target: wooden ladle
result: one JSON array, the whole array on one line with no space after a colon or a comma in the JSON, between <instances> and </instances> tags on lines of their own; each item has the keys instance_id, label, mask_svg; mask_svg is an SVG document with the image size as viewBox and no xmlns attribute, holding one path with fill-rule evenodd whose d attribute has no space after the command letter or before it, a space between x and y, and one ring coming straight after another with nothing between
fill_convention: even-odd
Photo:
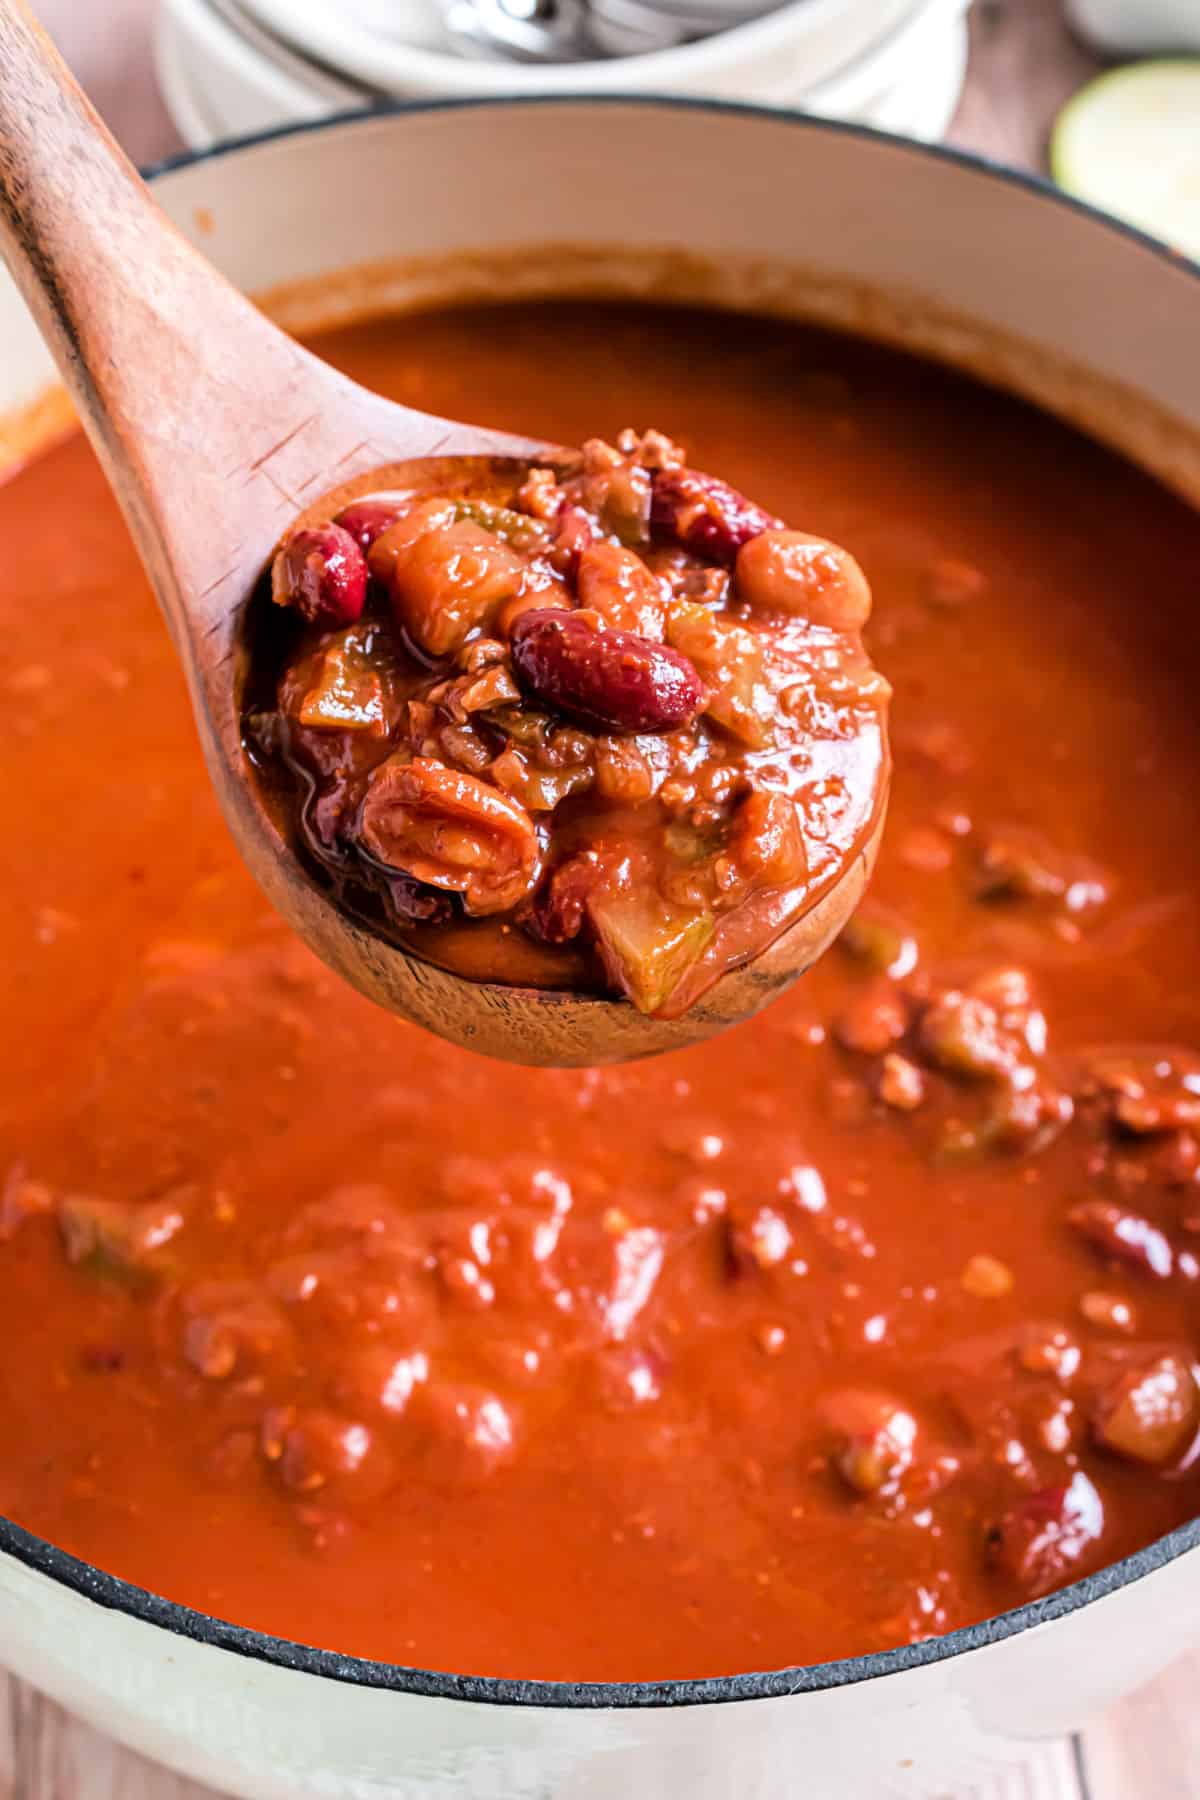
<instances>
[{"instance_id":1,"label":"wooden ladle","mask_svg":"<svg viewBox=\"0 0 1200 1800\"><path fill-rule=\"evenodd\" d=\"M700 1039L759 1009L821 954L857 904L873 861L878 825L836 882L764 955L724 976L681 1020L646 1018L622 1000L469 981L431 965L347 919L305 871L262 803L240 742L241 618L254 585L281 534L335 488L339 503L361 492L410 484L413 460L465 456L559 463L566 453L543 443L427 415L386 401L348 380L292 342L205 261L163 215L20 0L0 0L0 248L33 311L126 515L184 667L211 778L240 852L271 900L318 955L370 998L452 1040L509 1060L537 1064L585 1064L649 1054Z\"/></svg>"}]
</instances>

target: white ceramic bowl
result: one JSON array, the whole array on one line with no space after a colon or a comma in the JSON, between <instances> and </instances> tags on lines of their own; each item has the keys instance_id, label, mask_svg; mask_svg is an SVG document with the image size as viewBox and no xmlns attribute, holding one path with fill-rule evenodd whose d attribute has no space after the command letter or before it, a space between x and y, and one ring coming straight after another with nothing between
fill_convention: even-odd
<instances>
[{"instance_id":1,"label":"white ceramic bowl","mask_svg":"<svg viewBox=\"0 0 1200 1800\"><path fill-rule=\"evenodd\" d=\"M1065 0L1067 15L1074 28L1104 53L1128 56L1200 50L1200 0Z\"/></svg>"},{"instance_id":2,"label":"white ceramic bowl","mask_svg":"<svg viewBox=\"0 0 1200 1800\"><path fill-rule=\"evenodd\" d=\"M637 56L550 66L470 59L419 44L399 43L357 25L323 0L239 0L239 5L285 45L349 79L403 97L471 97L496 95L654 91L746 99L780 98L794 101L887 39L896 28L939 0L796 0L746 24L684 46Z\"/></svg>"},{"instance_id":3,"label":"white ceramic bowl","mask_svg":"<svg viewBox=\"0 0 1200 1800\"><path fill-rule=\"evenodd\" d=\"M304 315L304 283L360 300L334 278L364 257L395 260L374 278L377 301L525 292L675 292L854 327L974 369L1089 426L1200 502L1200 269L1048 188L960 156L797 115L647 98L445 105L364 116L271 138L168 169L155 183L162 204L248 290L294 283L291 317ZM222 1790L264 1800L610 1800L791 1800L795 1795L916 1797L978 1787L1023 1757L1023 1740L1067 1731L1200 1639L1200 1523L1053 1596L972 1629L889 1653L815 1667L656 1684L589 1686L489 1680L367 1663L240 1630L145 1594L0 1521L0 1654L10 1667L110 1734ZM0 412L33 404L51 366L11 287L0 285ZM655 177L619 182L596 143L619 144L628 169ZM387 192L364 240L358 195Z\"/></svg>"},{"instance_id":4,"label":"white ceramic bowl","mask_svg":"<svg viewBox=\"0 0 1200 1800\"><path fill-rule=\"evenodd\" d=\"M248 21L235 24L209 0L162 0L156 18L154 46L157 73L167 107L183 138L194 149L206 149L216 141L329 116L370 105L375 96L365 88L314 66Z\"/></svg>"},{"instance_id":5,"label":"white ceramic bowl","mask_svg":"<svg viewBox=\"0 0 1200 1800\"><path fill-rule=\"evenodd\" d=\"M310 62L256 25L232 0L161 0L156 37L158 72L167 104L184 139L194 149L205 149L222 140L370 105L377 95ZM763 56L742 64L735 80L723 69L716 86L734 96L777 104L800 103L826 117L840 117L928 140L940 138L955 110L965 74L967 41L964 13L969 0L923 0L862 52L821 83L799 91L794 56ZM686 58L684 88L693 85L706 92L707 45L671 54ZM641 91L646 70L659 64L658 56L622 59L605 67L624 73L626 85ZM458 82L464 69L494 68L443 56ZM722 34L721 43L743 38L740 31ZM698 65L691 60L692 51L703 52ZM548 71L556 85L563 71Z\"/></svg>"},{"instance_id":6,"label":"white ceramic bowl","mask_svg":"<svg viewBox=\"0 0 1200 1800\"><path fill-rule=\"evenodd\" d=\"M866 124L931 141L945 131L961 93L967 62L967 12L970 0L927 0L927 4L897 25L891 32L827 81L805 92L796 102L820 116Z\"/></svg>"}]
</instances>

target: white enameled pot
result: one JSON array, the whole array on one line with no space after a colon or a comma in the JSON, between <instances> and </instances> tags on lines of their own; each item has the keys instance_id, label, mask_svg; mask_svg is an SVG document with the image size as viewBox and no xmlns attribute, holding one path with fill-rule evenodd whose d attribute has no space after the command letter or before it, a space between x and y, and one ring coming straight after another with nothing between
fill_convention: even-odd
<instances>
[{"instance_id":1,"label":"white enameled pot","mask_svg":"<svg viewBox=\"0 0 1200 1800\"><path fill-rule=\"evenodd\" d=\"M1200 502L1200 269L1032 181L944 152L809 118L699 103L595 99L467 103L356 117L245 144L166 170L155 185L165 207L237 281L255 292L290 284L284 315L302 319L321 288L332 311L399 300L527 291L655 291L814 317L927 350L1023 392L1095 430ZM154 1599L0 1522L0 1660L106 1731L166 1763L241 1796L339 1800L612 1800L755 1800L919 1797L979 1783L1022 1759L1023 1741L1069 1729L1200 1640L1200 1525L1189 1527L1064 1592L965 1632L871 1658L765 1674L714 1670L709 1681L599 1687L487 1681L485 1671L439 1674L366 1663L260 1636ZM0 411L44 418L49 363L11 288L0 286ZM340 272L370 258L374 269L355 281Z\"/></svg>"}]
</instances>

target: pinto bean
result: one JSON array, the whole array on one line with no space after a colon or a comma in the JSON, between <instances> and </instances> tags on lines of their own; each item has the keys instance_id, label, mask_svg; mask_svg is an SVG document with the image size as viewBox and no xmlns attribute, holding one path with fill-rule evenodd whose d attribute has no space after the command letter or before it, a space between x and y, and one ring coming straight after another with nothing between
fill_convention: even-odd
<instances>
[{"instance_id":1,"label":"pinto bean","mask_svg":"<svg viewBox=\"0 0 1200 1800\"><path fill-rule=\"evenodd\" d=\"M829 1397L820 1408L834 1431L837 1442L833 1464L847 1485L862 1496L877 1493L900 1477L914 1462L918 1438L918 1425L912 1414L888 1394L866 1389L845 1389Z\"/></svg>"},{"instance_id":2,"label":"pinto bean","mask_svg":"<svg viewBox=\"0 0 1200 1800\"><path fill-rule=\"evenodd\" d=\"M1200 1389L1196 1367L1179 1354L1168 1352L1126 1370L1097 1400L1093 1417L1093 1429L1098 1442L1124 1459L1159 1466L1176 1460L1190 1447L1200 1431Z\"/></svg>"},{"instance_id":3,"label":"pinto bean","mask_svg":"<svg viewBox=\"0 0 1200 1800\"><path fill-rule=\"evenodd\" d=\"M739 595L754 611L802 619L837 631L859 631L871 613L871 592L860 565L845 549L825 539L796 531L766 530L751 538L738 553L735 574Z\"/></svg>"},{"instance_id":4,"label":"pinto bean","mask_svg":"<svg viewBox=\"0 0 1200 1800\"><path fill-rule=\"evenodd\" d=\"M470 518L460 517L454 502L431 501L414 508L374 541L369 552L369 571L384 585L395 617L414 642L431 656L445 656L459 649L472 630L492 619L504 604L520 594L526 569L522 556L499 537Z\"/></svg>"},{"instance_id":5,"label":"pinto bean","mask_svg":"<svg viewBox=\"0 0 1200 1800\"><path fill-rule=\"evenodd\" d=\"M1010 1579L1029 1597L1041 1596L1081 1572L1103 1534L1105 1522L1103 1502L1095 1486L1082 1471L1077 1471L1068 1483L1047 1487L1022 1499L987 1530L985 1553L990 1566Z\"/></svg>"}]
</instances>

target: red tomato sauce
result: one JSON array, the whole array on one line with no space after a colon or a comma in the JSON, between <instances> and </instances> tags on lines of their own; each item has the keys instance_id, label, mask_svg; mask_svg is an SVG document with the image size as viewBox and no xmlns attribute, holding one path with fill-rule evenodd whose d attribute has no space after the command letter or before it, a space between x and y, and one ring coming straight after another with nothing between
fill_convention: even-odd
<instances>
[{"instance_id":1,"label":"red tomato sauce","mask_svg":"<svg viewBox=\"0 0 1200 1800\"><path fill-rule=\"evenodd\" d=\"M896 784L872 896L844 942L767 1014L716 1041L656 1062L591 1072L536 1072L489 1063L401 1025L347 990L287 933L240 866L209 790L168 639L100 473L78 440L33 463L0 491L0 563L5 1021L0 1063L0 1510L83 1558L222 1617L339 1650L485 1675L632 1679L706 1675L825 1659L912 1641L1005 1609L1141 1546L1195 1513L1200 1239L1200 863L1194 602L1200 520L1126 465L1019 404L899 355L782 324L631 306L566 304L441 314L350 328L321 346L356 377L420 406L568 441L654 419L774 514L851 547L875 592L870 654L893 685Z\"/></svg>"}]
</instances>

